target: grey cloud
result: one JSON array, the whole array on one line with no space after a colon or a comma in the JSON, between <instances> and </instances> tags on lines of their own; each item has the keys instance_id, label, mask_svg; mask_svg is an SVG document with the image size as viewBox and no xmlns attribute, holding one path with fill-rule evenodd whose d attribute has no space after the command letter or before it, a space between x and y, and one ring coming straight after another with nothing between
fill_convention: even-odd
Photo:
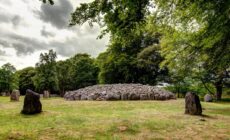
<instances>
[{"instance_id":1,"label":"grey cloud","mask_svg":"<svg viewBox=\"0 0 230 140\"><path fill-rule=\"evenodd\" d=\"M51 42L49 45L53 47L56 52L60 55L64 56L65 57L69 57L74 55L78 53L87 53L95 57L100 53L105 50L108 38L107 37L102 40L97 40L96 41L95 36L86 36L83 38L78 38L76 37L68 39L64 42Z\"/></svg>"},{"instance_id":2,"label":"grey cloud","mask_svg":"<svg viewBox=\"0 0 230 140\"><path fill-rule=\"evenodd\" d=\"M0 39L0 45L4 47L8 47L9 45L7 41Z\"/></svg>"},{"instance_id":3,"label":"grey cloud","mask_svg":"<svg viewBox=\"0 0 230 140\"><path fill-rule=\"evenodd\" d=\"M67 38L66 41L62 42L58 40L51 41L47 43L46 43L35 38L34 38L23 36L18 35L18 34L9 33L2 36L0 35L0 45L4 47L5 48L13 48L15 49L18 56L26 55L30 55L36 51L54 49L57 53L58 54L62 56L69 57L74 55L77 53L87 53L95 57L96 56L101 52L105 50L107 42L108 42L108 38L105 38L101 40L97 40L95 39L95 35L84 35L80 37L76 36L71 38Z\"/></svg>"},{"instance_id":4,"label":"grey cloud","mask_svg":"<svg viewBox=\"0 0 230 140\"><path fill-rule=\"evenodd\" d=\"M17 35L18 34L9 33L2 36L0 36L0 37L4 39L0 39L0 45L4 48L13 48L15 49L18 56L31 54L32 53L39 50L43 50L46 49L47 45L47 44L43 42L36 39L37 38L33 38Z\"/></svg>"},{"instance_id":5,"label":"grey cloud","mask_svg":"<svg viewBox=\"0 0 230 140\"><path fill-rule=\"evenodd\" d=\"M6 23L10 22L10 17L3 13L2 12L1 10L0 12L0 23Z\"/></svg>"},{"instance_id":6,"label":"grey cloud","mask_svg":"<svg viewBox=\"0 0 230 140\"><path fill-rule=\"evenodd\" d=\"M56 3L53 6L48 4L42 4L41 7L41 11L38 11L38 13L41 19L46 22L51 24L60 29L67 28L68 26L69 21L71 12L73 12L73 7L71 3L67 0L59 0L54 2Z\"/></svg>"},{"instance_id":7,"label":"grey cloud","mask_svg":"<svg viewBox=\"0 0 230 140\"><path fill-rule=\"evenodd\" d=\"M45 27L43 27L43 29L41 31L41 35L45 37L54 37L56 35L54 33L47 31Z\"/></svg>"},{"instance_id":8,"label":"grey cloud","mask_svg":"<svg viewBox=\"0 0 230 140\"><path fill-rule=\"evenodd\" d=\"M12 46L16 51L18 56L19 55L27 55L33 53L34 51L41 50L45 49L46 45L45 43L38 40L34 38L26 37L15 34L10 34L9 37L12 40L13 44L12 42Z\"/></svg>"},{"instance_id":9,"label":"grey cloud","mask_svg":"<svg viewBox=\"0 0 230 140\"><path fill-rule=\"evenodd\" d=\"M17 54L18 56L27 55L32 53L36 50L34 48L23 43L13 43L12 45L17 52Z\"/></svg>"},{"instance_id":10,"label":"grey cloud","mask_svg":"<svg viewBox=\"0 0 230 140\"><path fill-rule=\"evenodd\" d=\"M10 15L1 11L0 12L0 23L12 23L14 27L18 26L20 23L22 19L20 16L16 15Z\"/></svg>"},{"instance_id":11,"label":"grey cloud","mask_svg":"<svg viewBox=\"0 0 230 140\"><path fill-rule=\"evenodd\" d=\"M0 50L0 56L5 56L6 54L7 53L3 50Z\"/></svg>"},{"instance_id":12,"label":"grey cloud","mask_svg":"<svg viewBox=\"0 0 230 140\"><path fill-rule=\"evenodd\" d=\"M12 5L12 4L10 0L0 0L1 3L7 5Z\"/></svg>"},{"instance_id":13,"label":"grey cloud","mask_svg":"<svg viewBox=\"0 0 230 140\"><path fill-rule=\"evenodd\" d=\"M21 19L21 17L17 15L13 17L12 19L12 23L15 27L16 26L20 23Z\"/></svg>"}]
</instances>

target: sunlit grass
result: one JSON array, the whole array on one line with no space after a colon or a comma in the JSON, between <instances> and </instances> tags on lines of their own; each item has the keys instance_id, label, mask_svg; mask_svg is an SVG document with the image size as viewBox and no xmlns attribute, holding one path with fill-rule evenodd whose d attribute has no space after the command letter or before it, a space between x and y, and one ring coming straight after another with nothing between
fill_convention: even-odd
<instances>
[{"instance_id":1,"label":"sunlit grass","mask_svg":"<svg viewBox=\"0 0 230 140\"><path fill-rule=\"evenodd\" d=\"M112 101L108 102L104 101L66 101L61 98L42 99L43 111L40 115L28 116L20 114L23 103L23 99L18 102L10 102L8 97L0 97L0 139L5 140L10 139L33 140L52 140L59 139L64 140L87 139L106 139L119 139L184 139L230 139L230 103L202 103L205 116L194 116L184 115L184 100L182 99L166 101Z\"/></svg>"}]
</instances>

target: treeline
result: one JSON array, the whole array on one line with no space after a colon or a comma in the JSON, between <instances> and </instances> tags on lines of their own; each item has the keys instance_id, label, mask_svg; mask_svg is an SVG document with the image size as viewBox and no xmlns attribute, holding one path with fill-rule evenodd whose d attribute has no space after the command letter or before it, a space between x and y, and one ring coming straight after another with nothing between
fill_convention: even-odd
<instances>
[{"instance_id":1,"label":"treeline","mask_svg":"<svg viewBox=\"0 0 230 140\"><path fill-rule=\"evenodd\" d=\"M94 59L87 54L78 54L64 61L60 61L56 62L56 58L57 58L56 54L52 49L47 53L41 54L39 62L37 63L35 67L28 67L21 70L16 71L16 69L12 65L8 63L2 66L0 70L1 74L0 81L0 91L8 93L15 89L19 89L21 94L25 94L26 90L29 89L35 90L36 92L43 93L43 91L47 90L54 94L58 94L63 95L66 90L72 90L91 85L97 84L98 82L97 76L100 69L96 65Z\"/></svg>"},{"instance_id":2,"label":"treeline","mask_svg":"<svg viewBox=\"0 0 230 140\"><path fill-rule=\"evenodd\" d=\"M171 90L178 93L184 93L190 90L203 94L208 93L216 95L217 100L221 99L224 88L230 88L230 24L229 11L230 3L227 1L192 1L156 0L152 1L148 0L127 0L123 1L111 0L94 0L89 3L81 3L71 15L70 26L81 25L87 22L91 25L97 24L101 26L102 31L98 38L102 38L106 34L110 34L110 39L107 50L94 59L85 54L79 54L65 61L60 62L56 62L56 53L52 51L41 55L40 60L34 69L29 68L30 73L33 77L29 76L31 80L26 86L33 83L34 89L38 91L47 90L62 93L67 90L71 90L98 83L139 83L155 85L160 82L164 82L171 83L172 86L168 87ZM9 90L13 88L15 84L7 84L15 77L6 76L2 76L8 82L3 83L4 90ZM2 73L9 70L2 66ZM15 72L20 78L20 72ZM11 75L14 71L10 70L10 74L5 75ZM19 77L19 90L21 82Z\"/></svg>"},{"instance_id":3,"label":"treeline","mask_svg":"<svg viewBox=\"0 0 230 140\"><path fill-rule=\"evenodd\" d=\"M96 59L87 54L78 54L66 60L62 61L56 61L57 56L55 51L51 50L47 53L41 53L39 61L35 67L28 67L18 71L9 63L2 66L0 70L1 74L0 80L0 92L10 92L14 89L19 89L21 94L25 94L27 89L31 89L41 93L46 90L50 91L53 94L58 94L63 95L66 91L71 90L75 90L84 87L97 84L125 83L138 83L155 85L159 81L169 80L167 68L160 68L159 64L163 59L160 54L157 46L158 42L156 38L152 38L145 43L144 46L140 47L131 53L127 50L123 50L118 46L113 46L108 48L106 52L101 53ZM146 45L151 43L152 47L147 48ZM114 50L110 48L116 47L117 48Z\"/></svg>"}]
</instances>

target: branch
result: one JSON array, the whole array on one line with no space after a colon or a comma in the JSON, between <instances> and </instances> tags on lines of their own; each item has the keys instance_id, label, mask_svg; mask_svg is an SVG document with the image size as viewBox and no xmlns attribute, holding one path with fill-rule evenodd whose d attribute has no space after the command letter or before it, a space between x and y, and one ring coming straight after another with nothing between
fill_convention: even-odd
<instances>
[{"instance_id":1,"label":"branch","mask_svg":"<svg viewBox=\"0 0 230 140\"><path fill-rule=\"evenodd\" d=\"M200 79L206 90L209 90L207 91L213 95L215 94L206 86L206 85L202 78Z\"/></svg>"},{"instance_id":2,"label":"branch","mask_svg":"<svg viewBox=\"0 0 230 140\"><path fill-rule=\"evenodd\" d=\"M54 1L52 0L48 0L51 5L54 5ZM44 3L46 3L47 0L39 0L42 1Z\"/></svg>"}]
</instances>

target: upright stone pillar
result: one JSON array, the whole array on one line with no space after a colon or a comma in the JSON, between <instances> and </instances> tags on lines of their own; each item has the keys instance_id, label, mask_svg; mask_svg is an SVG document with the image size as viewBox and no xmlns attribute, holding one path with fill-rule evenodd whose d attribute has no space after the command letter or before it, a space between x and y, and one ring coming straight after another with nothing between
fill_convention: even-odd
<instances>
[{"instance_id":1,"label":"upright stone pillar","mask_svg":"<svg viewBox=\"0 0 230 140\"><path fill-rule=\"evenodd\" d=\"M42 105L40 101L40 95L38 93L34 92L31 90L27 89L25 97L24 102L23 108L21 112L23 114L36 114L41 112L42 110Z\"/></svg>"},{"instance_id":2,"label":"upright stone pillar","mask_svg":"<svg viewBox=\"0 0 230 140\"><path fill-rule=\"evenodd\" d=\"M50 96L50 95L49 91L45 90L43 94L43 98L49 98Z\"/></svg>"},{"instance_id":3,"label":"upright stone pillar","mask_svg":"<svg viewBox=\"0 0 230 140\"><path fill-rule=\"evenodd\" d=\"M10 96L10 100L13 101L19 101L20 95L20 91L18 90L13 90Z\"/></svg>"},{"instance_id":4,"label":"upright stone pillar","mask_svg":"<svg viewBox=\"0 0 230 140\"><path fill-rule=\"evenodd\" d=\"M195 93L191 92L188 92L185 97L185 114L196 115L201 115L202 113L202 108L200 102L199 95L198 97Z\"/></svg>"}]
</instances>

